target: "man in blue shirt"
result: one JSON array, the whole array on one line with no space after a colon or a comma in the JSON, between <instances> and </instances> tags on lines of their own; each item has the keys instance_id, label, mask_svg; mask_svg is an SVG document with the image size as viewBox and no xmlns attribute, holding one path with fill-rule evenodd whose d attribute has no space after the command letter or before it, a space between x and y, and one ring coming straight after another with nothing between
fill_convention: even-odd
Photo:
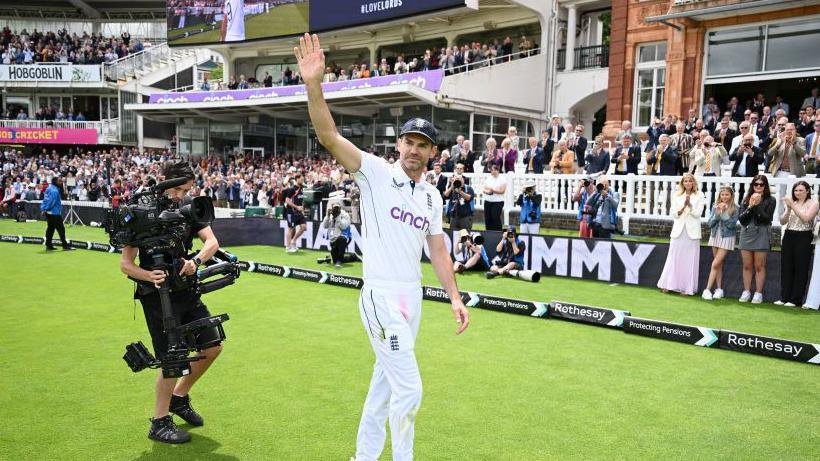
<instances>
[{"instance_id":1,"label":"man in blue shirt","mask_svg":"<svg viewBox=\"0 0 820 461\"><path fill-rule=\"evenodd\" d=\"M488 272L486 272L486 278L491 279L499 275L509 275L510 270L520 270L524 269L524 256L526 247L525 242L516 235L516 230L514 226L510 226L507 230L503 232L502 238L499 242L496 248L497 257L493 259L493 264Z\"/></svg>"},{"instance_id":2,"label":"man in blue shirt","mask_svg":"<svg viewBox=\"0 0 820 461\"><path fill-rule=\"evenodd\" d=\"M56 228L62 244L62 248L67 251L72 249L65 237L65 229L63 223L61 214L62 210L61 201L61 197L62 177L56 176L51 179L51 185L47 188L40 208L47 221L47 227L45 239L46 249L50 251L55 249L52 244L53 235Z\"/></svg>"}]
</instances>

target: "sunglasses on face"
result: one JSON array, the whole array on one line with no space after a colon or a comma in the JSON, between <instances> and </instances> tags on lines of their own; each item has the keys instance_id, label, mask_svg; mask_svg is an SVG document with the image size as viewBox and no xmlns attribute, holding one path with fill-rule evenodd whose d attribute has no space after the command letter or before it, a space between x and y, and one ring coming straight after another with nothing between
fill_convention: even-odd
<instances>
[{"instance_id":1,"label":"sunglasses on face","mask_svg":"<svg viewBox=\"0 0 820 461\"><path fill-rule=\"evenodd\" d=\"M757 182L753 184L753 186L758 187L764 187L765 185L766 184L759 182Z\"/></svg>"}]
</instances>

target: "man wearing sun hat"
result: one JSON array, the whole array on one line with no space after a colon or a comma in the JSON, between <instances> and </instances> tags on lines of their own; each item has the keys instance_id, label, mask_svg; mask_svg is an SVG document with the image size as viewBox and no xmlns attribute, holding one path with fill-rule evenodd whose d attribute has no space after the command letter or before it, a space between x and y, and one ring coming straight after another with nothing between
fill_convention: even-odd
<instances>
[{"instance_id":1,"label":"man wearing sun hat","mask_svg":"<svg viewBox=\"0 0 820 461\"><path fill-rule=\"evenodd\" d=\"M520 233L525 234L538 234L540 230L541 220L541 208L542 196L536 192L536 181L531 179L525 183L523 191L514 203L520 207L519 222L520 220Z\"/></svg>"}]
</instances>

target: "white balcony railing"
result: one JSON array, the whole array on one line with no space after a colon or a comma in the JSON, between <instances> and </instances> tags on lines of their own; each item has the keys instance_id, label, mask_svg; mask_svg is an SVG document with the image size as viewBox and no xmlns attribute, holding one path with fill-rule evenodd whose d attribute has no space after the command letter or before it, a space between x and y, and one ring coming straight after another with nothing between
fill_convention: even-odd
<instances>
[{"instance_id":1,"label":"white balcony railing","mask_svg":"<svg viewBox=\"0 0 820 461\"><path fill-rule=\"evenodd\" d=\"M629 233L629 222L631 218L673 220L670 205L681 177L673 176L609 175L610 189L618 192L620 199L619 215L623 221L623 230ZM542 195L542 212L571 215L578 215L578 204L571 199L586 175L536 174L510 174L505 177L508 183L504 210L519 210L513 204L528 181L535 181L537 192ZM729 186L734 189L737 203L741 202L740 190L749 191L751 178L729 177L698 177L697 181L706 198L707 207L702 217L703 223L707 220L718 195L720 186ZM770 178L771 194L778 199L773 226L780 227L777 217L783 212L782 197L790 190L797 178ZM481 191L486 179L491 175L484 173L465 174L476 194L476 209L483 210L484 197ZM820 192L820 179L813 177L799 178L810 184L815 198Z\"/></svg>"},{"instance_id":2,"label":"white balcony railing","mask_svg":"<svg viewBox=\"0 0 820 461\"><path fill-rule=\"evenodd\" d=\"M112 62L104 64L104 76L107 81L112 81L125 80L129 76L136 76L137 72L146 70L151 68L153 64L163 59L170 59L171 51L165 41L146 48L138 53L130 54Z\"/></svg>"}]
</instances>

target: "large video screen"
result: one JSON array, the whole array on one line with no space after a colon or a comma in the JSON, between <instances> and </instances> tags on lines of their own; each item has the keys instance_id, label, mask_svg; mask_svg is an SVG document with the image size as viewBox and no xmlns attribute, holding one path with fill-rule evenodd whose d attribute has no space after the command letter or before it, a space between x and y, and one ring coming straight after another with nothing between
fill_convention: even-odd
<instances>
[{"instance_id":1,"label":"large video screen","mask_svg":"<svg viewBox=\"0 0 820 461\"><path fill-rule=\"evenodd\" d=\"M387 21L418 14L457 7L465 5L465 0L311 0L310 15L310 29L314 32L319 32L378 22Z\"/></svg>"},{"instance_id":2,"label":"large video screen","mask_svg":"<svg viewBox=\"0 0 820 461\"><path fill-rule=\"evenodd\" d=\"M167 35L169 46L192 46L209 44L230 43L286 37L301 34L307 31L320 32L397 19L418 14L459 7L472 2L463 0L167 0Z\"/></svg>"},{"instance_id":3,"label":"large video screen","mask_svg":"<svg viewBox=\"0 0 820 461\"><path fill-rule=\"evenodd\" d=\"M170 46L188 46L223 43L231 43L291 36L303 33L309 29L309 0L167 0L167 38Z\"/></svg>"}]
</instances>

